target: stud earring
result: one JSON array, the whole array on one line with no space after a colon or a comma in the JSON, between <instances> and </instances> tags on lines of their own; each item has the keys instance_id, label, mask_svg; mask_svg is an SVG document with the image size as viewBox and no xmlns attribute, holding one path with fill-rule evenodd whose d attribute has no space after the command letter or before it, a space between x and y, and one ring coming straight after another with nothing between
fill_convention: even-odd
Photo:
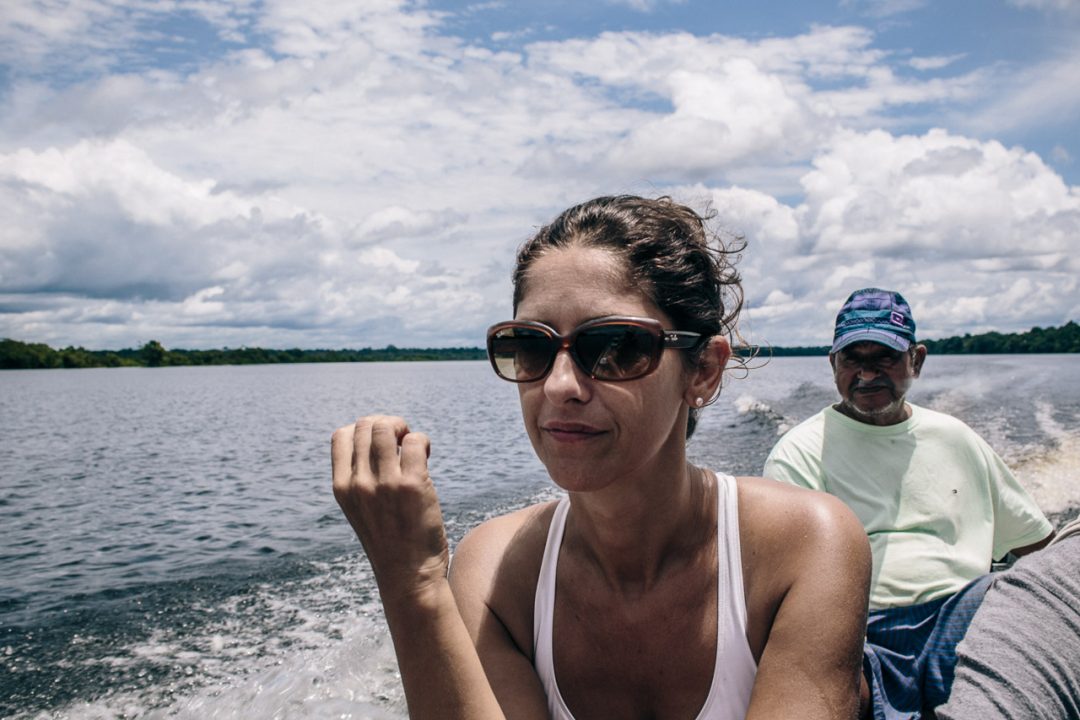
<instances>
[{"instance_id":1,"label":"stud earring","mask_svg":"<svg viewBox=\"0 0 1080 720\"><path fill-rule=\"evenodd\" d=\"M695 406L699 408L703 406L704 402L703 398L699 397L697 397L695 401Z\"/></svg>"}]
</instances>

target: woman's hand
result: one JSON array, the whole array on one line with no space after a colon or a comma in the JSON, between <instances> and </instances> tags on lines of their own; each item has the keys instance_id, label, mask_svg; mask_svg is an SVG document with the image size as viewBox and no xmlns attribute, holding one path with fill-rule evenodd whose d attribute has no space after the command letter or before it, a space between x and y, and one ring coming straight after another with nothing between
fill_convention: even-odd
<instances>
[{"instance_id":1,"label":"woman's hand","mask_svg":"<svg viewBox=\"0 0 1080 720\"><path fill-rule=\"evenodd\" d=\"M398 660L410 716L414 720L491 720L504 717L451 591L447 576L449 552L439 503L427 469L429 442L425 434L411 432L402 417L370 416L335 431L331 441L334 495L363 545L373 568Z\"/></svg>"},{"instance_id":2,"label":"woman's hand","mask_svg":"<svg viewBox=\"0 0 1080 720\"><path fill-rule=\"evenodd\" d=\"M336 500L359 538L372 565L384 604L412 599L446 580L449 554L439 501L426 467L431 445L426 435L411 432L402 417L368 416L335 431L331 440L333 489Z\"/></svg>"}]
</instances>

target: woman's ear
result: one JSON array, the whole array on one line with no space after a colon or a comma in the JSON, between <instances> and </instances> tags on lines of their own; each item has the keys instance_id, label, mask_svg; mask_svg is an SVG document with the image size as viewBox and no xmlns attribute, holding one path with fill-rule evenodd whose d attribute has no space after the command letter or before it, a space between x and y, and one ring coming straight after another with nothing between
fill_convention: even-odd
<instances>
[{"instance_id":1,"label":"woman's ear","mask_svg":"<svg viewBox=\"0 0 1080 720\"><path fill-rule=\"evenodd\" d=\"M708 342L701 352L696 368L692 371L689 384L686 391L685 400L690 407L700 407L713 401L719 392L723 373L732 353L729 341L723 336L713 336Z\"/></svg>"}]
</instances>

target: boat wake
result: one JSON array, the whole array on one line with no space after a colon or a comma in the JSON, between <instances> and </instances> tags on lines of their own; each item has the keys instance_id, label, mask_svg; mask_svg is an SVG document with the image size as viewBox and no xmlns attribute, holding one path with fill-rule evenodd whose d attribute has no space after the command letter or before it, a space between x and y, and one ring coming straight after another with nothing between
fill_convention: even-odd
<instances>
[{"instance_id":1,"label":"boat wake","mask_svg":"<svg viewBox=\"0 0 1080 720\"><path fill-rule=\"evenodd\" d=\"M1034 497L1042 510L1054 519L1059 526L1080 514L1080 431L1065 429L1054 417L1053 410L1048 404L1038 404L1036 411L1036 417L1040 429L1049 440L1015 463L1013 469L1018 478Z\"/></svg>"},{"instance_id":2,"label":"boat wake","mask_svg":"<svg viewBox=\"0 0 1080 720\"><path fill-rule=\"evenodd\" d=\"M737 412L743 419L755 424L772 427L776 436L784 434L794 423L775 410L768 404L748 395L741 395L733 403Z\"/></svg>"}]
</instances>

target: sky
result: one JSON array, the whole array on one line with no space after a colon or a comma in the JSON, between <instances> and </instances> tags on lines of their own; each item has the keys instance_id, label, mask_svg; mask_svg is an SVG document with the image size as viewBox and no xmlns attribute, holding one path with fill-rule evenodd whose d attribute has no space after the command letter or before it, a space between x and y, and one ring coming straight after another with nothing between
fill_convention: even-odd
<instances>
[{"instance_id":1,"label":"sky","mask_svg":"<svg viewBox=\"0 0 1080 720\"><path fill-rule=\"evenodd\" d=\"M563 209L593 197L612 194L669 195L702 211L712 209L718 235L746 238L740 269L746 298L739 331L748 342L781 346L829 344L836 311L850 291L871 285L898 290L911 302L921 338L1055 326L1080 318L1080 0L811 0L749 3L720 0L556 0L471 2L446 0L9 0L0 5L0 337L93 349L135 348L154 338L169 348L322 348L482 346L486 326L511 316L510 278L516 247Z\"/></svg>"}]
</instances>

